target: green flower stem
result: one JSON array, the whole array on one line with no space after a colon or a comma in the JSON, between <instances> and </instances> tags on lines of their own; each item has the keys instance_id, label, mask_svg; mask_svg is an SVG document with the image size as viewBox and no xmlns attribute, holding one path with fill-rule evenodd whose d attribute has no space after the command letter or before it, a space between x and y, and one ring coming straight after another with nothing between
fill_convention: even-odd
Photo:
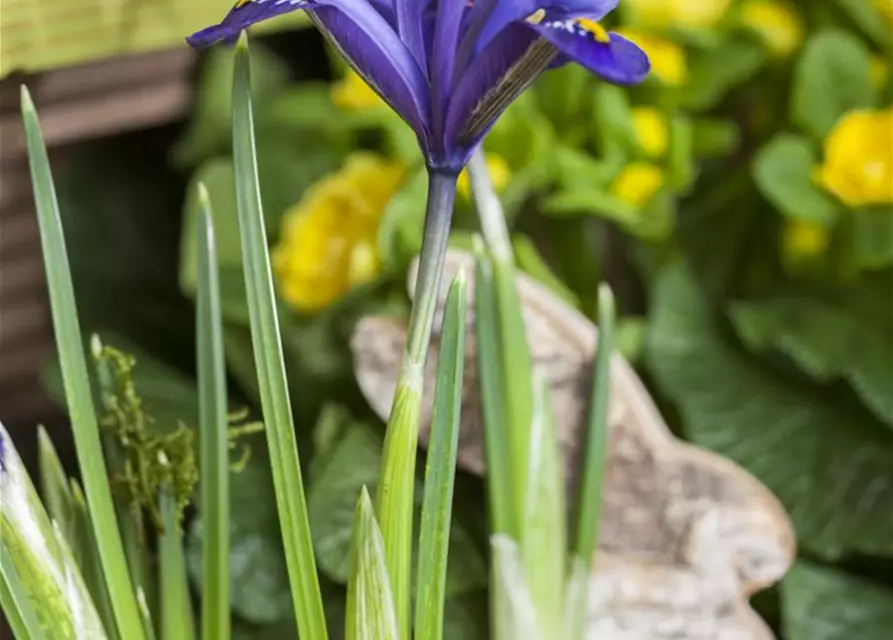
<instances>
[{"instance_id":1,"label":"green flower stem","mask_svg":"<svg viewBox=\"0 0 893 640\"><path fill-rule=\"evenodd\" d=\"M389 574L401 638L410 638L410 608L413 517L413 497L420 411L423 389L424 366L436 311L453 211L457 176L432 170L429 175L429 186L425 228L405 353L386 433L381 475L376 498L378 517L385 546Z\"/></svg>"}]
</instances>

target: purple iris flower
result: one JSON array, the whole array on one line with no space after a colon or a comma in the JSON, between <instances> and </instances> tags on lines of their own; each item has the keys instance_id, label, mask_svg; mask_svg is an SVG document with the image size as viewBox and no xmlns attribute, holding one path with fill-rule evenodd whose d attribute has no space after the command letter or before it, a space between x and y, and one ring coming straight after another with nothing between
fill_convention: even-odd
<instances>
[{"instance_id":1,"label":"purple iris flower","mask_svg":"<svg viewBox=\"0 0 893 640\"><path fill-rule=\"evenodd\" d=\"M414 129L431 170L458 173L501 114L542 71L574 60L610 83L629 85L643 81L650 67L646 54L636 45L617 34L605 32L597 22L615 8L620 0L239 0L222 22L188 37L189 44L200 47L235 39L242 30L262 20L302 9L343 54L352 68Z\"/></svg>"}]
</instances>

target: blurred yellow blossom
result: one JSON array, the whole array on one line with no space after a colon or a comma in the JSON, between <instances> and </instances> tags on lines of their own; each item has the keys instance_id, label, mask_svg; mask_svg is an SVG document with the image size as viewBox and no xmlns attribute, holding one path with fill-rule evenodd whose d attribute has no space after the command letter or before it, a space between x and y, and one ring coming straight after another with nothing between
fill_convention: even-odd
<instances>
[{"instance_id":1,"label":"blurred yellow blossom","mask_svg":"<svg viewBox=\"0 0 893 640\"><path fill-rule=\"evenodd\" d=\"M835 195L848 206L855 207L885 204L893 204L893 107L885 110L853 110L841 118L826 139L824 146L824 164L817 169L817 178L823 187Z\"/></svg>"},{"instance_id":2,"label":"blurred yellow blossom","mask_svg":"<svg viewBox=\"0 0 893 640\"><path fill-rule=\"evenodd\" d=\"M880 14L890 28L893 28L893 0L874 0L874 4Z\"/></svg>"},{"instance_id":3,"label":"blurred yellow blossom","mask_svg":"<svg viewBox=\"0 0 893 640\"><path fill-rule=\"evenodd\" d=\"M659 27L708 28L716 24L726 13L733 0L627 0L627 4L632 8L637 21L645 25Z\"/></svg>"},{"instance_id":4,"label":"blurred yellow blossom","mask_svg":"<svg viewBox=\"0 0 893 640\"><path fill-rule=\"evenodd\" d=\"M653 107L637 107L632 110L632 118L636 139L643 152L651 158L660 158L666 155L669 145L669 132L667 120L663 113Z\"/></svg>"},{"instance_id":5,"label":"blurred yellow blossom","mask_svg":"<svg viewBox=\"0 0 893 640\"><path fill-rule=\"evenodd\" d=\"M347 111L361 111L381 106L385 104L378 95L366 82L361 76L352 70L348 69L344 77L334 84L331 91L332 100L337 108Z\"/></svg>"},{"instance_id":6,"label":"blurred yellow blossom","mask_svg":"<svg viewBox=\"0 0 893 640\"><path fill-rule=\"evenodd\" d=\"M810 222L798 220L786 222L782 232L782 252L785 259L789 264L794 264L822 256L826 251L830 243L831 235L829 230L824 226Z\"/></svg>"},{"instance_id":7,"label":"blurred yellow blossom","mask_svg":"<svg viewBox=\"0 0 893 640\"><path fill-rule=\"evenodd\" d=\"M380 270L377 242L379 223L387 205L399 187L404 176L404 169L399 165L367 153L358 153L349 156L340 170L322 179L307 191L301 200L284 215L279 244L274 249L273 264L280 291L287 303L299 311L310 312L324 308L355 286L376 279Z\"/></svg>"},{"instance_id":8,"label":"blurred yellow blossom","mask_svg":"<svg viewBox=\"0 0 893 640\"><path fill-rule=\"evenodd\" d=\"M486 153L487 166L494 189L498 192L502 190L507 184L511 177L511 170L507 161L503 156L493 153ZM468 200L471 196L471 186L467 168L460 173L457 185L457 193Z\"/></svg>"},{"instance_id":9,"label":"blurred yellow blossom","mask_svg":"<svg viewBox=\"0 0 893 640\"><path fill-rule=\"evenodd\" d=\"M886 84L888 80L890 69L888 60L884 57L879 55L871 55L869 70L871 80L873 85L877 90L881 90Z\"/></svg>"},{"instance_id":10,"label":"blurred yellow blossom","mask_svg":"<svg viewBox=\"0 0 893 640\"><path fill-rule=\"evenodd\" d=\"M614 181L611 187L611 193L620 200L637 208L643 207L651 201L664 184L664 174L662 169L654 164L635 162L625 166Z\"/></svg>"},{"instance_id":11,"label":"blurred yellow blossom","mask_svg":"<svg viewBox=\"0 0 893 640\"><path fill-rule=\"evenodd\" d=\"M741 9L741 17L743 22L761 36L773 54L781 58L788 57L800 47L804 38L804 26L800 17L790 5L776 0L746 0Z\"/></svg>"},{"instance_id":12,"label":"blurred yellow blossom","mask_svg":"<svg viewBox=\"0 0 893 640\"><path fill-rule=\"evenodd\" d=\"M624 37L634 42L647 53L652 66L650 71L665 85L675 87L682 86L687 78L687 58L684 48L672 41L659 37L619 28L618 33Z\"/></svg>"}]
</instances>

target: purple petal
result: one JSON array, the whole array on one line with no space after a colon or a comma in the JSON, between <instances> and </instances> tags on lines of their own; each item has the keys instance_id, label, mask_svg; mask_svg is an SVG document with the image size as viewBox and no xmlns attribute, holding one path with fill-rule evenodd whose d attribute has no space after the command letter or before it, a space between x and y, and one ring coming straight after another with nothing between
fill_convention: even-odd
<instances>
[{"instance_id":1,"label":"purple petal","mask_svg":"<svg viewBox=\"0 0 893 640\"><path fill-rule=\"evenodd\" d=\"M423 144L427 145L431 138L428 123L430 108L430 98L426 77L391 25L368 3L348 0L326 0L325 3L333 6L319 6L324 2L318 2L316 8L308 12L312 19L322 28L323 32L341 52L350 64L370 85L413 129Z\"/></svg>"},{"instance_id":2,"label":"purple petal","mask_svg":"<svg viewBox=\"0 0 893 640\"><path fill-rule=\"evenodd\" d=\"M449 99L450 89L452 83L460 29L467 7L464 2L457 0L440 0L437 5L437 11L433 41L431 66L432 102L433 121L439 130L446 113L446 104ZM437 130L436 135L443 132Z\"/></svg>"},{"instance_id":3,"label":"purple petal","mask_svg":"<svg viewBox=\"0 0 893 640\"><path fill-rule=\"evenodd\" d=\"M531 54L532 48L540 39L535 32L519 24L512 24L502 30L476 58L474 63L466 72L457 85L450 103L443 137L446 147L461 146L468 149L473 149L508 105L536 76L528 78L524 76L521 83L513 82L512 71L519 71L519 66ZM554 47L548 46L546 54L555 55ZM469 124L476 119L478 124Z\"/></svg>"},{"instance_id":4,"label":"purple petal","mask_svg":"<svg viewBox=\"0 0 893 640\"><path fill-rule=\"evenodd\" d=\"M433 0L392 0L394 8L398 32L401 39L412 54L420 67L427 68L425 43L422 17L427 5ZM461 0L447 0L457 2Z\"/></svg>"},{"instance_id":5,"label":"purple petal","mask_svg":"<svg viewBox=\"0 0 893 640\"><path fill-rule=\"evenodd\" d=\"M609 82L624 85L636 84L644 80L650 69L650 63L644 51L630 41L615 33L606 34L609 41L602 40L599 36L572 20L553 21L549 20L538 24L524 23L527 27L536 32L555 46L563 55L580 64Z\"/></svg>"},{"instance_id":6,"label":"purple petal","mask_svg":"<svg viewBox=\"0 0 893 640\"><path fill-rule=\"evenodd\" d=\"M236 4L218 25L214 25L198 32L187 38L187 42L192 46L198 48L204 48L219 42L235 40L242 31L255 23L298 10L305 9L309 4L307 0L239 0Z\"/></svg>"}]
</instances>

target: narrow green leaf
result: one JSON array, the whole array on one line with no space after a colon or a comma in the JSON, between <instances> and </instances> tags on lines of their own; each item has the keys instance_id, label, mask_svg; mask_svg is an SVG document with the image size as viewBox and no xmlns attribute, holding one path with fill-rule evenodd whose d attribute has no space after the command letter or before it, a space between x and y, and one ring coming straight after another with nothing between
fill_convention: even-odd
<instances>
[{"instance_id":1,"label":"narrow green leaf","mask_svg":"<svg viewBox=\"0 0 893 640\"><path fill-rule=\"evenodd\" d=\"M562 463L550 399L549 381L538 371L534 375L534 409L530 429L530 446L524 517L521 532L521 553L525 576L537 613L539 628L545 637L556 638L562 635L565 615L564 606L566 538L565 482L561 467Z\"/></svg>"},{"instance_id":2,"label":"narrow green leaf","mask_svg":"<svg viewBox=\"0 0 893 640\"><path fill-rule=\"evenodd\" d=\"M598 527L601 520L602 504L602 489L607 461L608 443L608 406L610 395L611 364L614 350L614 334L616 311L613 295L608 285L604 284L599 286L597 352L595 358L589 420L586 437L578 502L576 506L576 528L571 557L571 573L568 584L567 612L568 636L570 640L583 638L588 598L588 576L598 540Z\"/></svg>"},{"instance_id":3,"label":"narrow green leaf","mask_svg":"<svg viewBox=\"0 0 893 640\"><path fill-rule=\"evenodd\" d=\"M490 530L495 533L515 535L516 527L511 472L511 452L509 448L503 373L501 366L501 345L497 339L498 327L492 262L485 252L480 237L475 237L475 323L477 354L477 363L480 380L487 475L488 504L490 519Z\"/></svg>"},{"instance_id":4,"label":"narrow green leaf","mask_svg":"<svg viewBox=\"0 0 893 640\"><path fill-rule=\"evenodd\" d=\"M178 506L172 490L169 486L165 486L160 490L159 504L164 530L159 539L159 554L160 576L159 590L161 598L161 635L164 640L191 640L194 636L194 624L189 597L185 561L183 550L183 538Z\"/></svg>"},{"instance_id":5,"label":"narrow green leaf","mask_svg":"<svg viewBox=\"0 0 893 640\"><path fill-rule=\"evenodd\" d=\"M27 89L22 86L22 112L48 286L53 323L79 465L85 486L91 520L120 633L129 640L140 640L143 636L141 621L116 520L106 465L102 453L99 430L93 404L73 288L61 221L46 149L35 109Z\"/></svg>"},{"instance_id":6,"label":"narrow green leaf","mask_svg":"<svg viewBox=\"0 0 893 640\"><path fill-rule=\"evenodd\" d=\"M518 546L509 536L497 534L491 537L492 580L491 585L492 612L491 619L494 640L516 640L521 637L527 640L542 640L546 637L539 630L534 604L526 581Z\"/></svg>"},{"instance_id":7,"label":"narrow green leaf","mask_svg":"<svg viewBox=\"0 0 893 640\"><path fill-rule=\"evenodd\" d=\"M43 426L38 427L38 453L41 493L43 502L50 518L57 526L68 543L78 565L82 567L82 543L77 534L76 515L68 480L56 450L47 432Z\"/></svg>"},{"instance_id":8,"label":"narrow green leaf","mask_svg":"<svg viewBox=\"0 0 893 640\"><path fill-rule=\"evenodd\" d=\"M156 636L153 622L150 610L148 604L145 592L141 587L137 587L137 599L143 624L146 640L155 640Z\"/></svg>"},{"instance_id":9,"label":"narrow green leaf","mask_svg":"<svg viewBox=\"0 0 893 640\"><path fill-rule=\"evenodd\" d=\"M202 639L207 640L227 640L230 635L230 538L229 457L226 378L221 305L214 224L209 197L203 184L198 185L201 210L197 240L197 305L196 326L201 448L201 509L204 534L202 540Z\"/></svg>"},{"instance_id":10,"label":"narrow green leaf","mask_svg":"<svg viewBox=\"0 0 893 640\"><path fill-rule=\"evenodd\" d=\"M29 597L28 592L16 570L15 565L5 542L0 542L0 606L13 633L13 637L19 640L42 640L47 637L33 607L34 604Z\"/></svg>"},{"instance_id":11,"label":"narrow green leaf","mask_svg":"<svg viewBox=\"0 0 893 640\"><path fill-rule=\"evenodd\" d=\"M396 640L399 636L397 621L388 574L384 543L375 517L374 510L368 491L363 487L355 513L351 554L351 566L346 608L346 640Z\"/></svg>"},{"instance_id":12,"label":"narrow green leaf","mask_svg":"<svg viewBox=\"0 0 893 640\"><path fill-rule=\"evenodd\" d=\"M250 315L250 325L276 499L297 626L302 637L323 640L328 637L311 536L304 488L289 399L267 242L259 190L253 118L250 91L249 57L247 36L243 33L236 50L233 90L233 141L239 223Z\"/></svg>"},{"instance_id":13,"label":"narrow green leaf","mask_svg":"<svg viewBox=\"0 0 893 640\"><path fill-rule=\"evenodd\" d=\"M421 640L440 640L443 636L445 591L448 554L463 386L467 300L465 274L461 271L451 285L446 301L438 360L433 415L428 450L420 533L416 604L415 637Z\"/></svg>"},{"instance_id":14,"label":"narrow green leaf","mask_svg":"<svg viewBox=\"0 0 893 640\"><path fill-rule=\"evenodd\" d=\"M81 544L80 564L85 583L92 596L98 612L108 635L113 640L119 637L115 625L114 613L103 572L95 535L92 529L85 496L78 482L72 478L70 486L75 519L73 524L76 528L75 535Z\"/></svg>"}]
</instances>

